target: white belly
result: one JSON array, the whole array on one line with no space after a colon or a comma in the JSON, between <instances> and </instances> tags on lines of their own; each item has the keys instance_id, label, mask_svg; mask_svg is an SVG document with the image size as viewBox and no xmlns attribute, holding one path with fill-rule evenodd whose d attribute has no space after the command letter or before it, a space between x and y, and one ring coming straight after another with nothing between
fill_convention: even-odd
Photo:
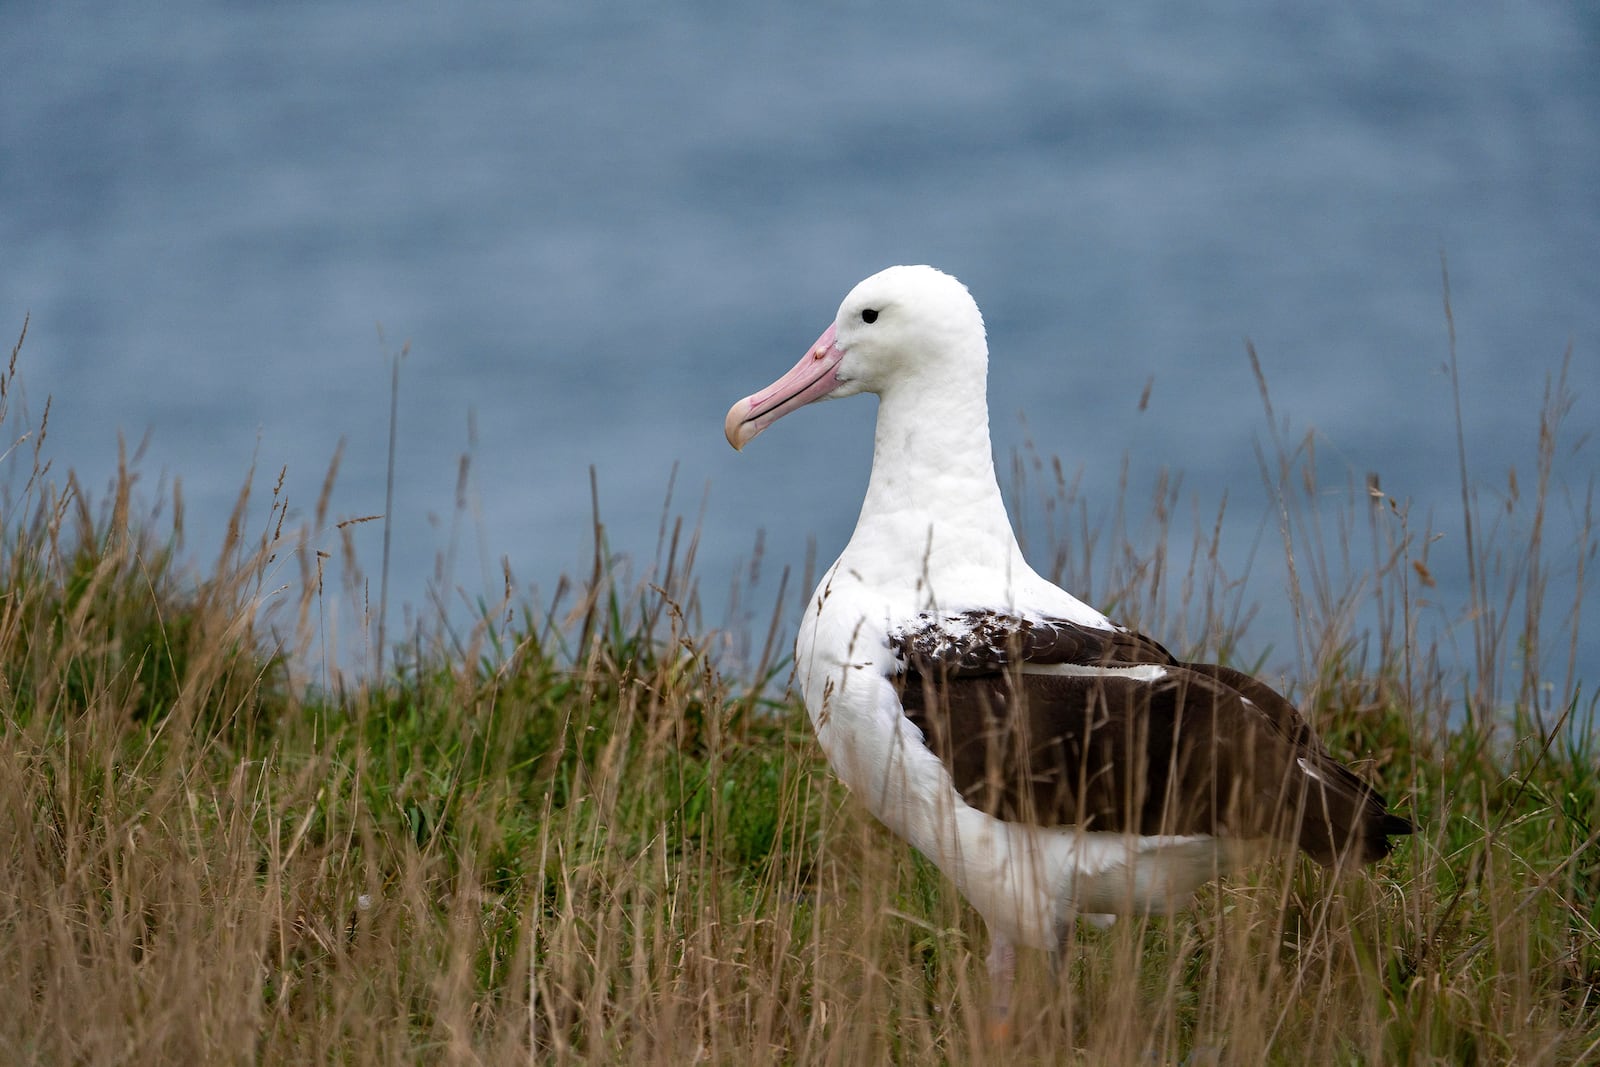
<instances>
[{"instance_id":1,"label":"white belly","mask_svg":"<svg viewBox=\"0 0 1600 1067\"><path fill-rule=\"evenodd\" d=\"M1177 837L1039 827L1000 820L971 807L960 797L942 761L923 743L920 731L904 715L890 679L895 666L886 641L887 625L859 612L820 611L814 598L797 639L797 677L819 741L835 773L878 819L924 854L947 874L995 932L1018 944L1054 949L1072 917L1165 912L1183 906L1198 886L1245 861L1241 844L1204 836Z\"/></svg>"}]
</instances>

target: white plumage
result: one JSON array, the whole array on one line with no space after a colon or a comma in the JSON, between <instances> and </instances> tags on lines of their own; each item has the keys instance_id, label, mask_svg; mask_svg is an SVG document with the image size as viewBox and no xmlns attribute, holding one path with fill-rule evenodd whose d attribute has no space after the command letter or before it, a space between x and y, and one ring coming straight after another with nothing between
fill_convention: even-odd
<instances>
[{"instance_id":1,"label":"white plumage","mask_svg":"<svg viewBox=\"0 0 1600 1067\"><path fill-rule=\"evenodd\" d=\"M1055 950L1069 919L1180 907L1200 884L1249 857L1254 849L1247 834L1144 832L1125 824L1099 830L970 805L977 783L956 781L959 741L941 750L907 710L906 678L937 678L947 685L1004 662L1031 684L1089 678L1154 689L1189 671L1157 645L1127 631L1033 571L1019 549L996 481L989 434L986 388L988 353L982 316L963 284L928 266L899 266L865 279L846 296L833 323L792 370L772 386L733 405L724 430L738 449L779 417L814 400L871 391L879 397L872 472L855 532L810 599L796 642L796 678L820 743L834 771L875 816L940 867L984 918L993 936L994 1017L1003 1024L1008 1008L1014 944ZM1062 633L1093 655L1007 653L1005 642L1035 628L1053 638ZM1230 687L1190 678L1216 708L1228 701L1229 713L1266 717ZM1061 710L1086 737L1097 713L1080 701ZM1144 642L1137 657L1104 651L1124 639ZM1276 713L1289 730L1304 726L1290 707ZM1323 765L1315 741L1294 749Z\"/></svg>"}]
</instances>

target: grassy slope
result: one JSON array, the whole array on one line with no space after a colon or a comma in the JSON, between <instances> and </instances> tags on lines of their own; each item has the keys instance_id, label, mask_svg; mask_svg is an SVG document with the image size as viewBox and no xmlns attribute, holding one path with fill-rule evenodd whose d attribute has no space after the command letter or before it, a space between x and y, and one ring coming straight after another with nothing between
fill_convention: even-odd
<instances>
[{"instance_id":1,"label":"grassy slope","mask_svg":"<svg viewBox=\"0 0 1600 1067\"><path fill-rule=\"evenodd\" d=\"M457 643L415 634L382 684L328 691L297 677L322 601L316 552L275 520L259 538L239 533L209 578L183 573L152 521L132 519L128 477L97 517L72 483L57 487L38 461L8 499L0 568L0 1053L5 1063L456 1062L660 1062L921 1062L982 1060L983 931L937 871L875 825L829 776L798 708L763 703L717 675L706 636L684 621L693 581L682 572L658 590L623 596L600 560L584 596L558 624L514 603L486 611L478 631ZM1410 542L1384 534L1372 583L1304 611L1314 675L1303 696L1337 752L1361 760L1424 829L1376 870L1336 880L1294 859L1205 890L1189 914L1076 933L1071 965L1057 980L1034 957L1023 960L1018 1058L1040 1062L1569 1063L1600 1057L1600 805L1595 749L1533 726L1518 700L1497 720L1473 693L1463 722L1430 655L1386 629L1372 668L1331 625L1343 597L1387 592L1387 617L1409 635ZM300 599L271 633L257 610L267 573L298 558ZM1149 589L1150 559L1115 543L1111 596L1133 611ZM1227 634L1208 634L1194 646L1228 649Z\"/></svg>"}]
</instances>

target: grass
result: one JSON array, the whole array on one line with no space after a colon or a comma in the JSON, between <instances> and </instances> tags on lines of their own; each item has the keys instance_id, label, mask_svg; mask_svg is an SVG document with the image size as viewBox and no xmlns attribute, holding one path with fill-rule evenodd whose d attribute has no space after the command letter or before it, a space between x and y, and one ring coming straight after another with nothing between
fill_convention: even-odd
<instances>
[{"instance_id":1,"label":"grass","mask_svg":"<svg viewBox=\"0 0 1600 1067\"><path fill-rule=\"evenodd\" d=\"M9 1063L969 1062L995 1058L982 1039L984 932L938 872L871 821L826 771L802 711L781 694L781 652L749 674L725 678L695 607L692 540L672 532L654 586L620 580L597 521L593 571L544 605L503 594L468 632L426 623L395 643L381 678L313 681L330 600L364 602L360 589L325 589L328 541L350 543L331 514L332 470L304 530L286 521L280 481L258 532L242 495L220 560L204 571L183 559L181 499L141 505L127 465L104 502L53 476L42 447L46 419L25 432L4 419L18 351L0 384L10 473L0 556L0 1058ZM1015 1061L1058 1063L1576 1063L1600 1058L1600 753L1575 651L1593 524L1547 560L1542 521L1569 400L1559 379L1540 418L1535 480L1519 523L1479 521L1469 628L1474 670L1458 674L1426 625L1432 537L1372 481L1332 494L1316 484L1315 439L1294 442L1270 410L1261 471L1275 491L1297 618L1294 689L1336 752L1361 763L1422 827L1392 858L1366 874L1334 880L1292 859L1207 889L1188 914L1074 932L1069 966L1056 978L1033 956L1021 962ZM1066 581L1188 652L1235 658L1251 611L1243 578L1222 573L1217 545L1223 510L1196 518L1188 555L1177 550L1177 490L1160 484L1146 513L1128 490L1101 522L1052 463L1023 459L1018 484L1043 473L1054 540L1042 555ZM1541 628L1552 573L1576 586L1569 656Z\"/></svg>"}]
</instances>

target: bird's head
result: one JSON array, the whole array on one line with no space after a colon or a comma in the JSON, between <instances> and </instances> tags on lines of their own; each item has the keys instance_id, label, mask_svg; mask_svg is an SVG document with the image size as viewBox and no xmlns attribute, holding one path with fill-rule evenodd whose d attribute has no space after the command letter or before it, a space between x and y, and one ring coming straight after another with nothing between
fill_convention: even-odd
<instances>
[{"instance_id":1,"label":"bird's head","mask_svg":"<svg viewBox=\"0 0 1600 1067\"><path fill-rule=\"evenodd\" d=\"M863 280L845 298L834 321L790 371L764 390L738 401L724 420L726 437L738 450L782 416L816 400L837 398L865 392L883 395L906 387L984 388L988 355L980 311L965 286L953 277L929 266L894 266Z\"/></svg>"}]
</instances>

